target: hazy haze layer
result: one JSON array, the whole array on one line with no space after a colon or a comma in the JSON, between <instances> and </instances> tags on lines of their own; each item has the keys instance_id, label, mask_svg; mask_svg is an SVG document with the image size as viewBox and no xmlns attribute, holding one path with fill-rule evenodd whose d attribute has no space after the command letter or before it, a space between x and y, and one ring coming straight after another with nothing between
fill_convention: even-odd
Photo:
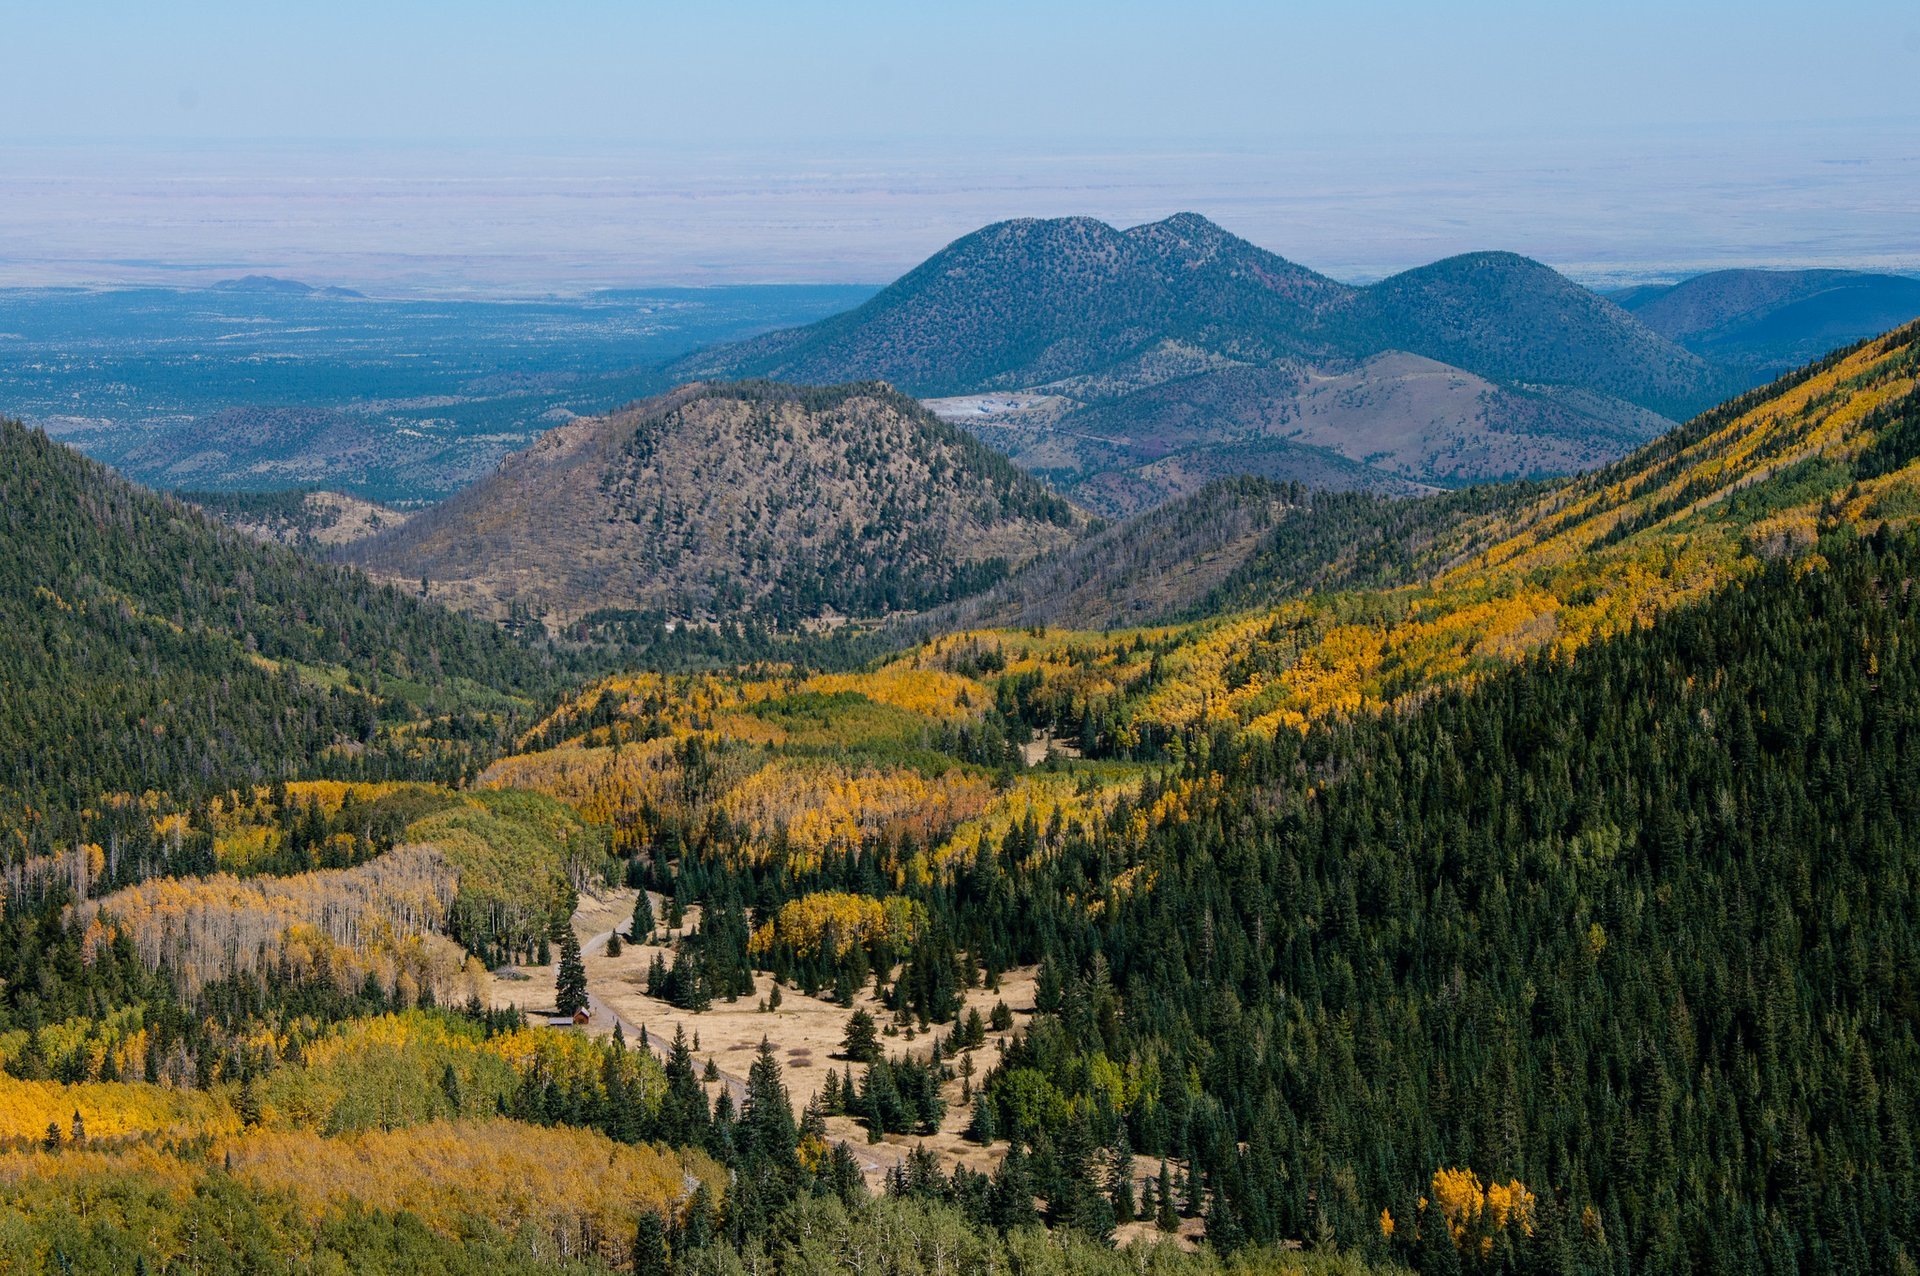
<instances>
[{"instance_id":1,"label":"hazy haze layer","mask_svg":"<svg viewBox=\"0 0 1920 1276\"><path fill-rule=\"evenodd\" d=\"M1920 204L1920 129L1882 122L1874 127L1705 128L1604 138L1332 139L1317 144L1060 148L1059 152L898 144L841 149L466 150L440 147L14 145L0 148L0 286L142 282L194 285L253 271L400 294L526 294L610 286L790 281L885 282L977 225L1005 217L1083 214L1126 225L1194 208L1260 245L1342 279L1366 280L1456 252L1495 247L1525 253L1596 286L1676 277L1731 265L1838 266L1920 273L1912 210Z\"/></svg>"}]
</instances>

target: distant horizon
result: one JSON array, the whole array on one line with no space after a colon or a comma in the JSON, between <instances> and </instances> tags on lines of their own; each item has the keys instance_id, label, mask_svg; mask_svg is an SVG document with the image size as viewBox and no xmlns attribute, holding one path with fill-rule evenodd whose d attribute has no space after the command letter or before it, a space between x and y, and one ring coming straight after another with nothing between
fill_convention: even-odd
<instances>
[{"instance_id":1,"label":"distant horizon","mask_svg":"<svg viewBox=\"0 0 1920 1276\"><path fill-rule=\"evenodd\" d=\"M1910 212L1920 201L1920 128L1665 128L1608 143L1588 139L1571 161L1568 142L1515 134L1433 141L1384 135L1317 144L935 150L841 145L794 152L583 146L549 152L475 151L397 143L233 146L213 143L0 145L0 288L194 286L257 273L399 298L581 296L597 290L785 283L883 286L967 232L1013 217L1091 216L1123 228L1189 210L1268 250L1344 282L1363 283L1465 251L1513 250L1597 289L1677 279L1725 268L1840 268L1920 275L1920 244Z\"/></svg>"},{"instance_id":2,"label":"distant horizon","mask_svg":"<svg viewBox=\"0 0 1920 1276\"><path fill-rule=\"evenodd\" d=\"M886 283L969 230L1010 217L1084 215L1126 226L1193 209L1255 244L1342 281L1361 283L1467 250L1513 250L1596 288L1675 278L1727 267L1834 267L1920 274L1920 14L1891 0L1834 0L1818 9L1781 0L1622 0L1605 8L1483 0L1448 6L1381 0L1326 7L1237 0L978 0L942 7L748 0L709 9L590 0L535 11L503 0L341 0L326 7L251 6L220 0L169 9L105 0L0 11L0 42L24 53L0 80L0 286L209 282L218 274L270 273L404 297L577 295L597 288L769 283Z\"/></svg>"}]
</instances>

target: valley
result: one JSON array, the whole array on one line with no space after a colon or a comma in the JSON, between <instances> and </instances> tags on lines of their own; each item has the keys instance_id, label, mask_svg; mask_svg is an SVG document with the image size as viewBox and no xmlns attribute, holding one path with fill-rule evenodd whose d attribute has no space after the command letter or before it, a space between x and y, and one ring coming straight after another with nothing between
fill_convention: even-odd
<instances>
[{"instance_id":1,"label":"valley","mask_svg":"<svg viewBox=\"0 0 1920 1276\"><path fill-rule=\"evenodd\" d=\"M1039 4L10 7L0 104L0 1276L1920 1276L1920 124L1912 14L1880 0L1802 6Z\"/></svg>"},{"instance_id":2,"label":"valley","mask_svg":"<svg viewBox=\"0 0 1920 1276\"><path fill-rule=\"evenodd\" d=\"M1679 1267L1702 1235L1746 1266L1786 1271L1858 1235L1864 1268L1920 1245L1890 1203L1920 1190L1897 1152L1913 1119L1902 971L1914 955L1912 750L1920 718L1912 581L1920 556L1920 325L1840 349L1581 474L1346 492L1252 474L1213 478L1105 523L887 385L700 384L551 431L480 486L420 513L314 494L157 496L19 425L0 434L7 553L25 568L1 594L6 902L0 932L0 1200L21 1243L189 1262L209 1234L356 1255L390 1242L445 1270L606 1271L648 1252L723 1269L796 1224L857 1247L887 1233L1001 1262L1037 1243L1075 1270L1290 1272L1608 1270L1627 1260ZM651 645L603 641L612 624L655 627ZM1013 394L967 407L1048 411Z\"/></svg>"}]
</instances>

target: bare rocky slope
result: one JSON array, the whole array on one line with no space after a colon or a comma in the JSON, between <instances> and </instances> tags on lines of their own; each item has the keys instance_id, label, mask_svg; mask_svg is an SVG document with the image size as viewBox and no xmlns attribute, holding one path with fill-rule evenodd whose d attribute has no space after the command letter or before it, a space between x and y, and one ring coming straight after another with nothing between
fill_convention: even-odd
<instances>
[{"instance_id":1,"label":"bare rocky slope","mask_svg":"<svg viewBox=\"0 0 1920 1276\"><path fill-rule=\"evenodd\" d=\"M557 624L603 609L649 612L692 623L752 617L789 626L831 616L868 617L924 608L975 592L1079 533L1087 517L999 454L884 385L861 384L819 389L753 383L691 385L617 413L560 426L505 462L493 476L396 528L346 548L344 556L391 580L426 583L430 595L482 614L503 616L515 611Z\"/></svg>"}]
</instances>

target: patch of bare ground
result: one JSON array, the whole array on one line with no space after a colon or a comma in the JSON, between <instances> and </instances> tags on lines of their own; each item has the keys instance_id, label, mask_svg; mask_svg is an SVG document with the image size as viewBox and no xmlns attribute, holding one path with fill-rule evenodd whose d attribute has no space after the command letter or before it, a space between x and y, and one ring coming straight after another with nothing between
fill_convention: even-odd
<instances>
[{"instance_id":1,"label":"patch of bare ground","mask_svg":"<svg viewBox=\"0 0 1920 1276\"><path fill-rule=\"evenodd\" d=\"M722 1078L706 1086L712 1099L725 1084L739 1103L748 1069L763 1037L776 1048L797 1117L820 1089L830 1068L844 1072L850 1065L839 1053L852 1010L864 1007L884 1025L883 1045L890 1055L924 1055L951 1024L923 1033L891 1028L890 1015L867 985L848 1008L782 984L780 1006L763 1009L775 981L766 972L756 974L753 994L697 1012L684 1011L645 993L646 971L656 955L672 963L671 940L691 931L698 924L699 909L689 909L682 927L671 935L661 925L650 944L625 942L637 892L623 889L599 894L583 892L572 925L581 942L593 1012L584 1031L596 1036L610 1035L618 1024L630 1046L638 1049L642 1037L663 1056L677 1029L684 1027L702 1073L710 1060ZM949 1173L956 1164L990 1174L1005 1154L1005 1143L983 1148L964 1137L973 1109L960 1101L965 1083L955 1060L956 1077L944 1086L949 1108L938 1132L926 1136L888 1135L872 1144L864 1127L845 1116L827 1118L828 1138L849 1145L873 1187L916 1146L925 1146ZM1016 1027L1008 1033L990 1033L985 1045L971 1053L976 1084L998 1063L1005 1045L1034 1015L1036 968L1003 972L998 992L982 987L967 990L964 1009L978 1009L984 1019L1001 1000L1012 1010ZM537 1024L554 1010L556 967L551 965L516 968L526 978L492 977L492 1004L520 1008ZM606 937L618 926L624 943L618 956L606 956ZM1158 1163L1142 1161L1135 1169L1142 1180L1158 1172ZM655 917L665 919L665 900L653 895ZM864 1069L851 1064L856 1082Z\"/></svg>"}]
</instances>

